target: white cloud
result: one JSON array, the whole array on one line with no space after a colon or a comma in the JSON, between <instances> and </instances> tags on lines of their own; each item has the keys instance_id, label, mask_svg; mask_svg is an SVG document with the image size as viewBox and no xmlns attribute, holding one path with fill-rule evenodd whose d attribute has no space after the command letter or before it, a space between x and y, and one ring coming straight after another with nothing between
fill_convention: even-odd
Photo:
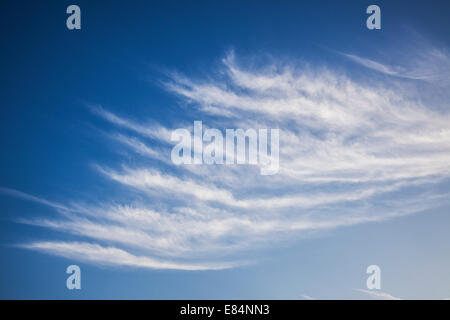
<instances>
[{"instance_id":1,"label":"white cloud","mask_svg":"<svg viewBox=\"0 0 450 320\"><path fill-rule=\"evenodd\" d=\"M378 62L352 54L341 53L342 55L359 64L365 67L379 72L388 75L415 80L423 80L441 86L450 85L450 52L432 47L422 42L423 51L419 53L413 53L405 59L405 55L402 55L400 59L400 65L393 66Z\"/></svg>"},{"instance_id":2,"label":"white cloud","mask_svg":"<svg viewBox=\"0 0 450 320\"><path fill-rule=\"evenodd\" d=\"M175 74L165 86L205 118L204 125L219 128L280 128L280 172L272 176L261 176L257 167L245 165L207 165L175 166L170 163L171 129L152 121L151 125L121 117L101 107L91 107L93 112L113 125L115 146L131 152L131 159L149 158L158 160L157 164L135 161L118 163L117 167L100 163L94 168L120 187L121 196L98 204L86 204L75 200L69 205L63 205L10 189L0 189L4 193L44 204L66 213L62 219L31 219L23 221L95 241L100 244L70 244L76 253L73 257L96 263L117 261L123 258L131 265L155 265L185 268L185 260L203 259L207 261L228 259L241 263L239 253L311 231L384 220L429 209L449 200L445 186L439 190L434 186L443 186L450 175L450 114L413 97L424 93L411 87L389 86L375 80L370 85L325 68L306 68L276 63L260 68L242 67L232 53L224 59L223 70L204 80ZM29 247L60 255L68 243L36 242L42 244ZM362 58L358 62L386 73L401 72L395 68L389 68ZM128 255L124 248L145 252L143 256ZM108 249L99 245L112 243L120 248ZM157 256L171 262L152 261ZM434 55L436 63L443 61L438 55ZM91 253L99 251L95 261Z\"/></svg>"},{"instance_id":3,"label":"white cloud","mask_svg":"<svg viewBox=\"0 0 450 320\"><path fill-rule=\"evenodd\" d=\"M388 293L383 292L376 290L371 290L359 289L355 289L358 291L364 293L368 295L373 299L384 300L402 300L401 298L395 297Z\"/></svg>"},{"instance_id":4,"label":"white cloud","mask_svg":"<svg viewBox=\"0 0 450 320\"><path fill-rule=\"evenodd\" d=\"M55 202L49 201L43 198L31 195L18 190L13 189L9 188L0 187L0 193L2 193L9 196L19 198L24 200L31 201L45 205L53 208L58 210L69 211L71 210L66 206Z\"/></svg>"},{"instance_id":5,"label":"white cloud","mask_svg":"<svg viewBox=\"0 0 450 320\"><path fill-rule=\"evenodd\" d=\"M191 271L198 270L218 270L232 267L232 265L202 265L175 263L159 260L144 256L136 256L124 250L113 247L104 247L97 244L93 244L82 242L34 242L21 246L25 248L41 251L68 258L96 264L105 265L133 267L156 269L166 269L187 270Z\"/></svg>"},{"instance_id":6,"label":"white cloud","mask_svg":"<svg viewBox=\"0 0 450 320\"><path fill-rule=\"evenodd\" d=\"M116 125L130 130L138 133L147 137L154 139L170 142L170 131L167 131L164 127L151 123L146 125L138 124L130 120L124 119L105 109L100 106L89 106L91 112Z\"/></svg>"},{"instance_id":7,"label":"white cloud","mask_svg":"<svg viewBox=\"0 0 450 320\"><path fill-rule=\"evenodd\" d=\"M393 75L400 76L402 71L397 68L396 67L394 71L394 68L369 59L360 57L355 55L342 53L344 56L361 65L370 69L372 69L385 74L389 75Z\"/></svg>"}]
</instances>

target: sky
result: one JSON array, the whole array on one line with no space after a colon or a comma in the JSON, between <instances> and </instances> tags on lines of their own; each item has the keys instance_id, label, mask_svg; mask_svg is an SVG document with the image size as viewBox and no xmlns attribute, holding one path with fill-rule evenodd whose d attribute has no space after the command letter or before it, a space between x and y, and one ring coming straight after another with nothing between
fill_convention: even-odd
<instances>
[{"instance_id":1,"label":"sky","mask_svg":"<svg viewBox=\"0 0 450 320\"><path fill-rule=\"evenodd\" d=\"M76 1L1 1L0 6L1 60L0 95L0 299L450 299L450 202L450 41L449 2L440 1L319 1ZM193 130L194 121L202 121L204 128L279 129L279 171L274 175L260 175L261 164L216 164L176 165L171 161L172 132L177 129ZM66 8L73 3L81 7L81 30L66 29ZM77 264L81 270L81 290L66 289L66 267ZM368 30L366 8L374 3L381 8L381 30ZM368 290L366 268L372 264L381 268L381 289Z\"/></svg>"}]
</instances>

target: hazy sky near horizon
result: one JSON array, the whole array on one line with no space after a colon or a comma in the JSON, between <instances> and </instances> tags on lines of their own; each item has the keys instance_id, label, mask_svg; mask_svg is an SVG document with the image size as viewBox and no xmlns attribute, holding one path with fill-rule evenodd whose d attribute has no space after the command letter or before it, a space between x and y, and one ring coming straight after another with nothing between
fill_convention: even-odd
<instances>
[{"instance_id":1,"label":"hazy sky near horizon","mask_svg":"<svg viewBox=\"0 0 450 320\"><path fill-rule=\"evenodd\" d=\"M444 1L282 1L202 1L153 3L144 1L78 1L82 14L82 30L68 31L65 24L67 2L43 2L5 1L0 4L2 36L0 110L0 245L0 298L30 298L239 299L449 298L450 200L450 80L449 5ZM261 176L259 165L174 165L171 161L171 131L182 127L191 130L196 119L206 128L280 129L279 173ZM366 290L366 267L375 264L382 270L381 290L372 293ZM78 264L82 271L82 289L69 291L65 286L67 265ZM381 6L381 30L367 30L365 9L373 3Z\"/></svg>"}]
</instances>

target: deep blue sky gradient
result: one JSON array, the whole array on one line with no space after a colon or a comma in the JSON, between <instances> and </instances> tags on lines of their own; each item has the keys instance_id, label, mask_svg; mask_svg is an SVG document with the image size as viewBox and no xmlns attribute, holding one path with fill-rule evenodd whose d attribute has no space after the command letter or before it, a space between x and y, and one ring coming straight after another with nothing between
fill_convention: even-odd
<instances>
[{"instance_id":1,"label":"deep blue sky gradient","mask_svg":"<svg viewBox=\"0 0 450 320\"><path fill-rule=\"evenodd\" d=\"M334 51L349 52L369 56L374 51L381 52L388 58L392 43L406 44L410 33L417 32L433 41L450 45L449 1L78 1L0 1L0 185L64 203L73 199L100 201L119 192L105 179L101 179L91 166L93 162L112 163L117 154L101 142L101 130L108 131L108 125L90 113L86 104L100 104L112 111L136 119L152 119L169 126L178 120L180 109L177 99L163 90L159 82L167 70L176 70L188 74L201 75L219 62L230 49L241 55L263 54L289 59L297 59L320 65L351 65ZM15 223L16 218L56 215L44 206L0 195L0 298L133 298L142 299L187 298L233 298L296 299L305 294L318 298L355 298L364 297L352 289L365 288L365 267L374 263L382 266L384 290L406 298L442 298L450 296L450 244L447 231L450 224L449 207L381 223L362 225L330 231L272 251L267 259L258 264L225 271L155 271L127 268L102 268L15 247L12 245L36 239L59 238L60 234L36 227ZM72 263L80 265L82 272L82 291L68 291L65 286L65 268ZM382 31L369 31L365 26L365 7L377 3L382 9ZM82 31L69 31L66 27L66 7L71 4L80 5L82 13Z\"/></svg>"}]
</instances>

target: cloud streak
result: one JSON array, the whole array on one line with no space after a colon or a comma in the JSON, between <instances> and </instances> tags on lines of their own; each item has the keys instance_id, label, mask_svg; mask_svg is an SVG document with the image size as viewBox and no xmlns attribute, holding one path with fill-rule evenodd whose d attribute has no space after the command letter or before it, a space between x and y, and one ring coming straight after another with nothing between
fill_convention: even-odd
<instances>
[{"instance_id":1,"label":"cloud streak","mask_svg":"<svg viewBox=\"0 0 450 320\"><path fill-rule=\"evenodd\" d=\"M232 265L225 265L211 266L187 264L168 262L155 259L144 256L138 256L130 254L124 250L113 247L104 247L97 244L93 244L81 242L34 242L34 243L22 245L23 248L45 252L71 259L74 259L86 262L103 265L133 267L155 269L169 269L194 271L201 270L218 270L228 268Z\"/></svg>"},{"instance_id":2,"label":"cloud streak","mask_svg":"<svg viewBox=\"0 0 450 320\"><path fill-rule=\"evenodd\" d=\"M355 289L358 291L366 294L372 298L372 299L383 300L402 300L402 299L391 295L391 294L379 291L371 290L359 289Z\"/></svg>"},{"instance_id":3,"label":"cloud streak","mask_svg":"<svg viewBox=\"0 0 450 320\"><path fill-rule=\"evenodd\" d=\"M195 165L177 166L170 163L171 131L184 126L193 119L180 118L178 126L166 127L154 121L135 121L118 115L100 106L89 107L92 113L112 125L113 147L123 151L134 161L127 163L120 157L117 166L98 163L92 167L120 191L121 197L94 204L74 200L69 204L60 204L15 190L2 188L2 193L43 204L65 213L58 219L35 218L20 221L80 237L84 242L38 241L26 244L26 248L97 264L190 270L218 269L248 263L242 259L243 252L274 245L279 241L295 238L312 231L384 220L426 210L444 203L448 198L448 190L444 188L450 174L450 114L413 97L418 91L401 85L387 86L381 81L370 84L355 80L334 70L323 68L306 68L292 64L273 63L260 67L242 67L233 52L222 60L221 70L206 78L187 77L174 72L165 83L165 88L204 119L205 126L220 128L280 128L280 171L274 176L260 176L258 165ZM397 75L404 69L385 66L365 58L348 55L353 61L386 74ZM436 54L430 56L434 64L445 64L445 59Z\"/></svg>"},{"instance_id":4,"label":"cloud streak","mask_svg":"<svg viewBox=\"0 0 450 320\"><path fill-rule=\"evenodd\" d=\"M354 62L369 69L371 69L386 75L413 80L419 80L431 83L435 85L444 86L448 86L450 83L450 52L445 49L439 49L429 45L422 41L418 46L425 48L419 53L413 54L405 60L404 55L401 56L401 65L391 65L382 63L352 54L344 53L339 53Z\"/></svg>"}]
</instances>

